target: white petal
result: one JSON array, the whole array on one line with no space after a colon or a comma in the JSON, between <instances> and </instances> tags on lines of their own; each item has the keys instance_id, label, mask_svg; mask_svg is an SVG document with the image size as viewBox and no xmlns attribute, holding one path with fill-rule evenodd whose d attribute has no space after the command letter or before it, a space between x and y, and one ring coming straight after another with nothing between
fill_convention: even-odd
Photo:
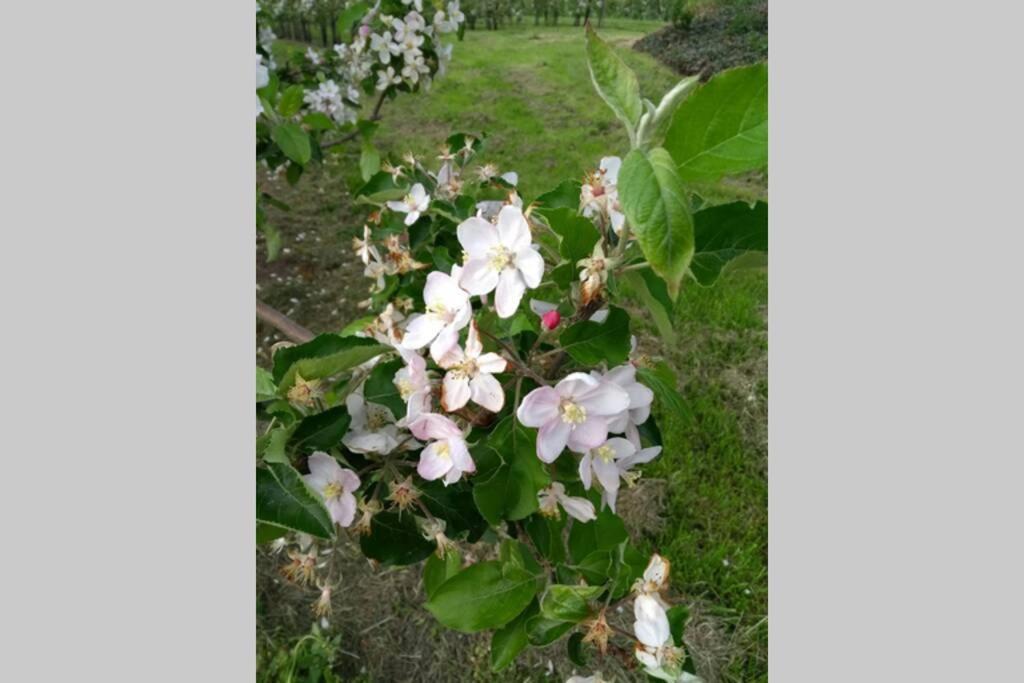
<instances>
[{"instance_id":1,"label":"white petal","mask_svg":"<svg viewBox=\"0 0 1024 683\"><path fill-rule=\"evenodd\" d=\"M454 422L446 416L435 413L423 413L409 423L408 427L415 437L426 440L439 439L461 438L462 432Z\"/></svg>"},{"instance_id":2,"label":"white petal","mask_svg":"<svg viewBox=\"0 0 1024 683\"><path fill-rule=\"evenodd\" d=\"M474 321L470 323L465 346L465 354L471 358L478 358L481 354L483 350L482 344L480 340L479 331Z\"/></svg>"},{"instance_id":3,"label":"white petal","mask_svg":"<svg viewBox=\"0 0 1024 683\"><path fill-rule=\"evenodd\" d=\"M529 245L531 237L528 225L520 209L512 205L504 205L498 214L497 231L502 244L515 254Z\"/></svg>"},{"instance_id":4,"label":"white petal","mask_svg":"<svg viewBox=\"0 0 1024 683\"><path fill-rule=\"evenodd\" d=\"M461 375L456 377L453 373L449 372L445 376L442 384L441 405L444 410L448 412L452 412L460 409L465 406L471 396L470 383L468 379Z\"/></svg>"},{"instance_id":5,"label":"white petal","mask_svg":"<svg viewBox=\"0 0 1024 683\"><path fill-rule=\"evenodd\" d=\"M670 637L670 629L667 615L659 603L652 597L645 595L636 597L634 607L635 617L634 630L637 637L643 644L653 648L657 648L664 644Z\"/></svg>"},{"instance_id":6,"label":"white petal","mask_svg":"<svg viewBox=\"0 0 1024 683\"><path fill-rule=\"evenodd\" d=\"M516 266L522 275L525 283L530 289L538 287L544 275L544 262L543 258L533 247L528 247L521 250L516 253Z\"/></svg>"},{"instance_id":7,"label":"white petal","mask_svg":"<svg viewBox=\"0 0 1024 683\"><path fill-rule=\"evenodd\" d=\"M479 296L491 292L499 285L499 273L491 267L489 258L472 258L464 265L460 285L470 294Z\"/></svg>"},{"instance_id":8,"label":"white petal","mask_svg":"<svg viewBox=\"0 0 1024 683\"><path fill-rule=\"evenodd\" d=\"M618 467L622 472L633 466L646 463L652 460L660 454L662 446L654 446L640 450L633 455L617 461Z\"/></svg>"},{"instance_id":9,"label":"white petal","mask_svg":"<svg viewBox=\"0 0 1024 683\"><path fill-rule=\"evenodd\" d=\"M551 463L562 453L573 430L569 424L560 419L556 418L542 425L538 431L537 444L537 453L539 458L546 463Z\"/></svg>"},{"instance_id":10,"label":"white petal","mask_svg":"<svg viewBox=\"0 0 1024 683\"><path fill-rule=\"evenodd\" d=\"M579 372L575 372L568 375L557 383L555 388L559 395L566 398L577 398L582 396L600 385L598 380L585 373Z\"/></svg>"},{"instance_id":11,"label":"white petal","mask_svg":"<svg viewBox=\"0 0 1024 683\"><path fill-rule=\"evenodd\" d=\"M317 478L327 481L337 479L342 469L336 460L325 452L317 451L310 455L308 459L308 463L310 474Z\"/></svg>"},{"instance_id":12,"label":"white petal","mask_svg":"<svg viewBox=\"0 0 1024 683\"><path fill-rule=\"evenodd\" d=\"M506 269L501 273L495 298L495 308L500 318L509 318L516 312L526 288L526 285L518 270Z\"/></svg>"},{"instance_id":13,"label":"white petal","mask_svg":"<svg viewBox=\"0 0 1024 683\"><path fill-rule=\"evenodd\" d=\"M489 250L499 244L498 232L494 225L483 219L474 216L461 223L457 229L458 241L471 258L483 258L487 257Z\"/></svg>"},{"instance_id":14,"label":"white petal","mask_svg":"<svg viewBox=\"0 0 1024 683\"><path fill-rule=\"evenodd\" d=\"M438 454L439 444L442 442L434 442L422 450L417 469L418 474L425 479L431 481L438 479L443 476L451 469L452 461L450 457L443 457Z\"/></svg>"},{"instance_id":15,"label":"white petal","mask_svg":"<svg viewBox=\"0 0 1024 683\"><path fill-rule=\"evenodd\" d=\"M578 403L586 409L588 415L613 416L629 408L629 397L625 390L609 382L602 382L600 385L578 397Z\"/></svg>"},{"instance_id":16,"label":"white petal","mask_svg":"<svg viewBox=\"0 0 1024 683\"><path fill-rule=\"evenodd\" d=\"M473 402L481 406L494 413L500 412L504 404L505 397L500 382L489 374L481 373L470 381L471 395Z\"/></svg>"},{"instance_id":17,"label":"white petal","mask_svg":"<svg viewBox=\"0 0 1024 683\"><path fill-rule=\"evenodd\" d=\"M529 306L532 311L539 316L543 316L547 312L558 309L558 304L534 299L529 300Z\"/></svg>"},{"instance_id":18,"label":"white petal","mask_svg":"<svg viewBox=\"0 0 1024 683\"><path fill-rule=\"evenodd\" d=\"M586 490L590 490L592 483L592 457L590 452L586 452L580 462L579 467L579 474L581 482Z\"/></svg>"},{"instance_id":19,"label":"white petal","mask_svg":"<svg viewBox=\"0 0 1024 683\"><path fill-rule=\"evenodd\" d=\"M344 490L350 492L357 490L361 483L360 479L356 473L353 470L341 467L338 478Z\"/></svg>"},{"instance_id":20,"label":"white petal","mask_svg":"<svg viewBox=\"0 0 1024 683\"><path fill-rule=\"evenodd\" d=\"M552 387L539 387L528 394L522 401L517 410L517 417L520 423L528 427L540 427L550 421L559 419L558 408L560 400L559 394Z\"/></svg>"},{"instance_id":21,"label":"white petal","mask_svg":"<svg viewBox=\"0 0 1024 683\"><path fill-rule=\"evenodd\" d=\"M642 648L641 646L637 646L635 653L636 656L643 666L653 669L658 667L659 663L656 657Z\"/></svg>"},{"instance_id":22,"label":"white petal","mask_svg":"<svg viewBox=\"0 0 1024 683\"><path fill-rule=\"evenodd\" d=\"M431 356L440 367L447 369L463 361L465 357L461 349L458 344L458 330L449 325L444 327L431 344L430 349Z\"/></svg>"},{"instance_id":23,"label":"white petal","mask_svg":"<svg viewBox=\"0 0 1024 683\"><path fill-rule=\"evenodd\" d=\"M618 175L621 165L621 160L618 156L602 157L599 168L605 172L603 180L605 185L616 185Z\"/></svg>"},{"instance_id":24,"label":"white petal","mask_svg":"<svg viewBox=\"0 0 1024 683\"><path fill-rule=\"evenodd\" d=\"M591 459L594 472L605 491L612 491L619 489L619 470L614 461L606 461L598 456Z\"/></svg>"},{"instance_id":25,"label":"white petal","mask_svg":"<svg viewBox=\"0 0 1024 683\"><path fill-rule=\"evenodd\" d=\"M497 353L489 352L479 356L476 361L479 372L489 374L495 374L503 372L507 369L507 361Z\"/></svg>"},{"instance_id":26,"label":"white petal","mask_svg":"<svg viewBox=\"0 0 1024 683\"><path fill-rule=\"evenodd\" d=\"M354 519L356 511L356 499L350 492L344 492L339 498L328 502L327 504L332 520L344 528L350 526Z\"/></svg>"},{"instance_id":27,"label":"white petal","mask_svg":"<svg viewBox=\"0 0 1024 683\"><path fill-rule=\"evenodd\" d=\"M607 424L604 418L598 416L588 417L586 421L572 429L568 437L568 447L576 453L584 453L603 444L607 438Z\"/></svg>"},{"instance_id":28,"label":"white petal","mask_svg":"<svg viewBox=\"0 0 1024 683\"><path fill-rule=\"evenodd\" d=\"M589 500L580 497L560 496L559 501L568 514L581 522L586 523L596 519L596 512L594 506Z\"/></svg>"},{"instance_id":29,"label":"white petal","mask_svg":"<svg viewBox=\"0 0 1024 683\"><path fill-rule=\"evenodd\" d=\"M432 341L445 326L444 320L432 315L415 314L411 317L404 334L401 344L404 348L413 350L422 348Z\"/></svg>"},{"instance_id":30,"label":"white petal","mask_svg":"<svg viewBox=\"0 0 1024 683\"><path fill-rule=\"evenodd\" d=\"M476 472L475 462L473 461L467 445L463 439L459 438L452 438L448 440L449 450L454 466L462 472L471 473Z\"/></svg>"},{"instance_id":31,"label":"white petal","mask_svg":"<svg viewBox=\"0 0 1024 683\"><path fill-rule=\"evenodd\" d=\"M607 319L610 313L610 309L606 308L597 311L589 317L589 321L595 322L601 324L603 324Z\"/></svg>"}]
</instances>

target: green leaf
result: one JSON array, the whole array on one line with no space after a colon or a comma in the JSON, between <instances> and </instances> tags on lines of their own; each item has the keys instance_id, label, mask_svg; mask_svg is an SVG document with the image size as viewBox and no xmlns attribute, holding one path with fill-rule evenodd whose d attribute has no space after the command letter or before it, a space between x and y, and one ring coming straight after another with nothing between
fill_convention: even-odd
<instances>
[{"instance_id":1,"label":"green leaf","mask_svg":"<svg viewBox=\"0 0 1024 683\"><path fill-rule=\"evenodd\" d=\"M556 564L565 561L565 548L562 534L565 524L565 517L554 519L540 515L534 514L525 521L525 530L541 554L551 562Z\"/></svg>"},{"instance_id":2,"label":"green leaf","mask_svg":"<svg viewBox=\"0 0 1024 683\"><path fill-rule=\"evenodd\" d=\"M337 446L348 429L351 419L345 406L337 406L319 413L308 416L302 419L292 435L290 441L297 449L326 451Z\"/></svg>"},{"instance_id":3,"label":"green leaf","mask_svg":"<svg viewBox=\"0 0 1024 683\"><path fill-rule=\"evenodd\" d=\"M259 545L268 543L284 535L288 532L287 528L277 526L270 524L257 522L256 529L256 543Z\"/></svg>"},{"instance_id":4,"label":"green leaf","mask_svg":"<svg viewBox=\"0 0 1024 683\"><path fill-rule=\"evenodd\" d=\"M620 308L612 306L607 319L604 323L589 321L577 322L565 330L559 337L559 344L573 359L584 365L596 365L604 361L610 366L621 364L628 358L630 347L629 315Z\"/></svg>"},{"instance_id":5,"label":"green leaf","mask_svg":"<svg viewBox=\"0 0 1024 683\"><path fill-rule=\"evenodd\" d=\"M574 180L565 180L552 190L539 196L535 201L536 207L535 211L540 214L546 216L552 212L563 208L578 212L580 204L581 182Z\"/></svg>"},{"instance_id":6,"label":"green leaf","mask_svg":"<svg viewBox=\"0 0 1024 683\"><path fill-rule=\"evenodd\" d=\"M335 125L333 120L325 114L321 112L310 112L305 115L302 120L310 129L323 131L333 129Z\"/></svg>"},{"instance_id":7,"label":"green leaf","mask_svg":"<svg viewBox=\"0 0 1024 683\"><path fill-rule=\"evenodd\" d=\"M487 530L487 522L480 515L474 502L470 485L464 481L446 486L439 480L416 484L421 494L420 499L432 514L446 521L448 536L452 537L464 531L468 532L468 542L475 542Z\"/></svg>"},{"instance_id":8,"label":"green leaf","mask_svg":"<svg viewBox=\"0 0 1024 683\"><path fill-rule=\"evenodd\" d=\"M541 615L548 619L567 621L577 623L588 617L591 612L589 601L598 597L605 589L601 586L585 586L551 585L541 599L540 608Z\"/></svg>"},{"instance_id":9,"label":"green leaf","mask_svg":"<svg viewBox=\"0 0 1024 683\"><path fill-rule=\"evenodd\" d=\"M265 462L291 463L285 451L285 446L291 434L291 429L280 427L272 430L266 437L266 441L263 450L259 453Z\"/></svg>"},{"instance_id":10,"label":"green leaf","mask_svg":"<svg viewBox=\"0 0 1024 683\"><path fill-rule=\"evenodd\" d=\"M363 140L360 161L360 169L363 180L368 182L380 169L381 161L379 152L369 140Z\"/></svg>"},{"instance_id":11,"label":"green leaf","mask_svg":"<svg viewBox=\"0 0 1024 683\"><path fill-rule=\"evenodd\" d=\"M276 399L277 397L277 389L271 373L265 369L256 367L256 401L259 402Z\"/></svg>"},{"instance_id":12,"label":"green leaf","mask_svg":"<svg viewBox=\"0 0 1024 683\"><path fill-rule=\"evenodd\" d=\"M296 372L307 380L327 377L352 368L391 349L370 339L351 337L344 337L334 334L323 334L304 344L281 349L274 354L273 375L279 386L279 393L287 392L294 384L294 379Z\"/></svg>"},{"instance_id":13,"label":"green leaf","mask_svg":"<svg viewBox=\"0 0 1024 683\"><path fill-rule=\"evenodd\" d=\"M434 554L429 557L424 564L423 574L424 590L428 597L432 596L443 583L459 572L461 568L461 556L456 548L448 551L443 559Z\"/></svg>"},{"instance_id":14,"label":"green leaf","mask_svg":"<svg viewBox=\"0 0 1024 683\"><path fill-rule=\"evenodd\" d=\"M494 633L492 637L490 654L491 670L495 672L502 670L514 661L517 655L528 645L528 641L526 625L528 620L537 613L537 604L534 600L527 608L512 621Z\"/></svg>"},{"instance_id":15,"label":"green leaf","mask_svg":"<svg viewBox=\"0 0 1024 683\"><path fill-rule=\"evenodd\" d=\"M768 163L767 64L761 63L722 71L689 97L677 110L665 138L664 146L675 161L681 178L687 181L714 181L725 175L732 175L764 168Z\"/></svg>"},{"instance_id":16,"label":"green leaf","mask_svg":"<svg viewBox=\"0 0 1024 683\"><path fill-rule=\"evenodd\" d=\"M574 632L570 637L567 643L567 650L569 658L574 664L580 667L586 667L586 657L583 651L583 642L584 634L579 632Z\"/></svg>"},{"instance_id":17,"label":"green leaf","mask_svg":"<svg viewBox=\"0 0 1024 683\"><path fill-rule=\"evenodd\" d=\"M704 209L694 214L695 255L690 265L691 272L700 285L711 286L724 269L740 257L751 252L766 252L768 248L768 218L767 205L759 201L752 207L742 201Z\"/></svg>"},{"instance_id":18,"label":"green leaf","mask_svg":"<svg viewBox=\"0 0 1024 683\"><path fill-rule=\"evenodd\" d=\"M397 512L382 512L373 516L370 533L360 537L360 546L364 555L383 564L400 566L418 563L429 556L435 549L435 545L425 540L416 525L414 515L407 513L403 515Z\"/></svg>"},{"instance_id":19,"label":"green leaf","mask_svg":"<svg viewBox=\"0 0 1024 683\"><path fill-rule=\"evenodd\" d=\"M490 524L498 527L503 519L514 520L523 519L537 510L539 506L537 496L538 491L550 484L550 477L536 453L533 432L520 425L514 416L509 416L495 427L487 441L503 457L503 462L488 479L476 484L473 489L473 497L481 513Z\"/></svg>"},{"instance_id":20,"label":"green leaf","mask_svg":"<svg viewBox=\"0 0 1024 683\"><path fill-rule=\"evenodd\" d=\"M637 135L637 146L643 150L662 145L668 130L672 122L676 110L697 85L699 81L699 76L692 76L683 79L663 96L662 100L654 111L650 111L642 116Z\"/></svg>"},{"instance_id":21,"label":"green leaf","mask_svg":"<svg viewBox=\"0 0 1024 683\"><path fill-rule=\"evenodd\" d=\"M278 104L278 111L284 118L289 118L298 112L302 107L304 95L304 90L301 85L296 84L289 87L284 91Z\"/></svg>"},{"instance_id":22,"label":"green leaf","mask_svg":"<svg viewBox=\"0 0 1024 683\"><path fill-rule=\"evenodd\" d=\"M266 241L267 257L267 262L271 262L275 260L280 252L282 240L280 233L276 228L268 223L264 222L259 227L260 232L262 233Z\"/></svg>"},{"instance_id":23,"label":"green leaf","mask_svg":"<svg viewBox=\"0 0 1024 683\"><path fill-rule=\"evenodd\" d=\"M681 416L688 415L689 411L677 389L677 380L674 372L665 362L660 362L653 368L637 368L637 380L652 390L663 413Z\"/></svg>"},{"instance_id":24,"label":"green leaf","mask_svg":"<svg viewBox=\"0 0 1024 683\"><path fill-rule=\"evenodd\" d=\"M407 407L405 402L401 397L400 393L394 382L394 378L397 371L402 368L403 363L400 359L384 363L378 363L371 372L364 385L364 397L366 401L380 404L389 408L397 420L405 416Z\"/></svg>"},{"instance_id":25,"label":"green leaf","mask_svg":"<svg viewBox=\"0 0 1024 683\"><path fill-rule=\"evenodd\" d=\"M333 523L326 508L317 494L310 490L296 470L286 463L267 463L266 467L259 467L256 471L256 513L257 521L307 533L322 538L331 538L333 534Z\"/></svg>"},{"instance_id":26,"label":"green leaf","mask_svg":"<svg viewBox=\"0 0 1024 683\"><path fill-rule=\"evenodd\" d=\"M621 518L606 508L600 512L595 520L585 524L575 521L570 531L568 544L570 555L573 561L578 564L594 550L610 550L629 537Z\"/></svg>"},{"instance_id":27,"label":"green leaf","mask_svg":"<svg viewBox=\"0 0 1024 683\"><path fill-rule=\"evenodd\" d=\"M589 585L603 585L609 580L612 566L612 551L605 549L603 550L595 550L587 555L574 567Z\"/></svg>"},{"instance_id":28,"label":"green leaf","mask_svg":"<svg viewBox=\"0 0 1024 683\"><path fill-rule=\"evenodd\" d=\"M273 139L288 158L300 165L304 165L309 162L312 154L309 137L296 123L283 123L274 127L272 134Z\"/></svg>"},{"instance_id":29,"label":"green leaf","mask_svg":"<svg viewBox=\"0 0 1024 683\"><path fill-rule=\"evenodd\" d=\"M631 143L635 138L635 132L643 110L637 78L635 74L607 44L602 41L588 23L586 30L586 50L588 66L593 83L598 93L616 115L626 125Z\"/></svg>"},{"instance_id":30,"label":"green leaf","mask_svg":"<svg viewBox=\"0 0 1024 683\"><path fill-rule=\"evenodd\" d=\"M654 271L666 281L670 295L675 298L694 252L694 232L693 219L672 160L664 149L656 148L647 153L635 149L628 154L622 165L618 180L618 191L623 209L644 255Z\"/></svg>"},{"instance_id":31,"label":"green leaf","mask_svg":"<svg viewBox=\"0 0 1024 683\"><path fill-rule=\"evenodd\" d=\"M355 3L344 10L339 16L336 23L336 32L340 39L344 42L350 37L355 24L361 20L369 8L368 3L360 1Z\"/></svg>"},{"instance_id":32,"label":"green leaf","mask_svg":"<svg viewBox=\"0 0 1024 683\"><path fill-rule=\"evenodd\" d=\"M669 297L664 283L648 269L620 273L619 281L637 297L649 313L658 330L659 334L666 343L674 343L676 339L676 334L672 324L672 314L674 307Z\"/></svg>"},{"instance_id":33,"label":"green leaf","mask_svg":"<svg viewBox=\"0 0 1024 683\"><path fill-rule=\"evenodd\" d=\"M576 210L563 208L549 211L546 215L549 225L560 237L559 252L569 263L574 265L580 260L591 256L594 246L600 238L600 233L591 221L577 214Z\"/></svg>"},{"instance_id":34,"label":"green leaf","mask_svg":"<svg viewBox=\"0 0 1024 683\"><path fill-rule=\"evenodd\" d=\"M678 647L683 646L683 634L686 622L689 618L689 611L686 605L679 604L672 607L667 611L667 615L674 644Z\"/></svg>"},{"instance_id":35,"label":"green leaf","mask_svg":"<svg viewBox=\"0 0 1024 683\"><path fill-rule=\"evenodd\" d=\"M526 627L528 639L531 645L541 647L553 643L576 625L572 622L548 619L542 615L538 614L527 619Z\"/></svg>"},{"instance_id":36,"label":"green leaf","mask_svg":"<svg viewBox=\"0 0 1024 683\"><path fill-rule=\"evenodd\" d=\"M465 633L471 633L503 626L511 621L529 605L536 592L535 577L521 568L510 565L503 566L495 561L486 561L471 566L460 572L440 586L425 606L444 626Z\"/></svg>"}]
</instances>

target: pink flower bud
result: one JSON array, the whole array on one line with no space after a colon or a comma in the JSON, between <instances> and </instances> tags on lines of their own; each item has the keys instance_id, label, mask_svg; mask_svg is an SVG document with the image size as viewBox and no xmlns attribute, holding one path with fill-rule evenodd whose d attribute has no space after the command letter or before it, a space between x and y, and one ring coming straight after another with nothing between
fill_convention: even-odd
<instances>
[{"instance_id":1,"label":"pink flower bud","mask_svg":"<svg viewBox=\"0 0 1024 683\"><path fill-rule=\"evenodd\" d=\"M359 28L359 35L364 38L369 36L371 32L371 27L366 24L361 24Z\"/></svg>"},{"instance_id":2,"label":"pink flower bud","mask_svg":"<svg viewBox=\"0 0 1024 683\"><path fill-rule=\"evenodd\" d=\"M542 324L546 330L552 330L559 325L561 318L557 310L552 310L545 313L541 316Z\"/></svg>"}]
</instances>

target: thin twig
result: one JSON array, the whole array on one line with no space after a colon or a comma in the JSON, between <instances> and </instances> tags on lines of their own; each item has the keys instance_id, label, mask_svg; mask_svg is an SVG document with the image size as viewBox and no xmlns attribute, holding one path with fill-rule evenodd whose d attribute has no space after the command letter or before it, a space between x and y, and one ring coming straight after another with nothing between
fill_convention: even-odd
<instances>
[{"instance_id":1,"label":"thin twig","mask_svg":"<svg viewBox=\"0 0 1024 683\"><path fill-rule=\"evenodd\" d=\"M256 305L257 317L278 330L291 340L297 343L306 343L315 337L314 333L286 316L262 301L257 300Z\"/></svg>"},{"instance_id":2,"label":"thin twig","mask_svg":"<svg viewBox=\"0 0 1024 683\"><path fill-rule=\"evenodd\" d=\"M320 144L322 150L343 144L357 137L361 132L358 128L356 130L337 140ZM380 112L386 96L386 90L381 93L377 101L371 114L370 121L376 121L380 119Z\"/></svg>"}]
</instances>

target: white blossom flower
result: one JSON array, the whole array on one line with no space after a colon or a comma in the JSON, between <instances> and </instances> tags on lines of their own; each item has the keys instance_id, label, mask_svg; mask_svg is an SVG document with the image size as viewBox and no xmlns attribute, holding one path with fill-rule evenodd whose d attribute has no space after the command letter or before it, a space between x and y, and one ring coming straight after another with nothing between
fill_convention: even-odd
<instances>
[{"instance_id":1,"label":"white blossom flower","mask_svg":"<svg viewBox=\"0 0 1024 683\"><path fill-rule=\"evenodd\" d=\"M444 11L440 10L435 12L432 25L435 31L440 34L450 33L457 30L457 24L453 21L448 20Z\"/></svg>"},{"instance_id":2,"label":"white blossom flower","mask_svg":"<svg viewBox=\"0 0 1024 683\"><path fill-rule=\"evenodd\" d=\"M464 350L458 346L457 331L449 329L447 333L456 335L456 339L444 356L438 360L438 364L447 371L442 384L441 404L445 411L451 412L461 409L470 400L494 413L500 412L504 404L505 396L501 385L493 375L505 371L507 364L505 359L493 352L484 353L476 323L471 321Z\"/></svg>"},{"instance_id":3,"label":"white blossom flower","mask_svg":"<svg viewBox=\"0 0 1024 683\"><path fill-rule=\"evenodd\" d=\"M310 46L307 49L305 55L310 62L315 66L319 66L323 60L320 54Z\"/></svg>"},{"instance_id":4,"label":"white blossom flower","mask_svg":"<svg viewBox=\"0 0 1024 683\"><path fill-rule=\"evenodd\" d=\"M262 26L259 31L259 35L258 42L263 49L269 53L272 45L277 37L272 28L268 26Z\"/></svg>"},{"instance_id":5,"label":"white blossom flower","mask_svg":"<svg viewBox=\"0 0 1024 683\"><path fill-rule=\"evenodd\" d=\"M431 407L431 383L426 371L426 360L417 353L399 347L399 352L405 362L405 366L396 372L393 382L398 390L401 397L406 402L407 410L406 416L402 422L406 424L422 413L429 412Z\"/></svg>"},{"instance_id":6,"label":"white blossom flower","mask_svg":"<svg viewBox=\"0 0 1024 683\"><path fill-rule=\"evenodd\" d=\"M372 242L372 238L371 231L368 225L364 225L363 236L362 240L356 237L353 238L353 251L357 254L364 265L369 265L372 256L374 260L380 261L380 254L376 247Z\"/></svg>"},{"instance_id":7,"label":"white blossom flower","mask_svg":"<svg viewBox=\"0 0 1024 683\"><path fill-rule=\"evenodd\" d=\"M555 481L548 487L538 492L539 512L544 516L558 518L558 505L560 504L571 517L585 523L596 519L596 512L593 504L587 498L568 496L565 492L565 488L562 483Z\"/></svg>"},{"instance_id":8,"label":"white blossom flower","mask_svg":"<svg viewBox=\"0 0 1024 683\"><path fill-rule=\"evenodd\" d=\"M628 406L629 397L624 390L614 384L598 380L584 373L577 372L566 376L553 387L539 387L526 396L517 410L517 417L524 426L539 428L537 440L537 456L544 462L553 462L567 445L573 452L584 453L603 444L608 438L608 421Z\"/></svg>"},{"instance_id":9,"label":"white blossom flower","mask_svg":"<svg viewBox=\"0 0 1024 683\"><path fill-rule=\"evenodd\" d=\"M443 478L443 482L446 486L459 480L463 473L473 473L476 469L462 432L454 422L443 415L432 413L423 413L409 424L409 429L417 438L431 441L421 453L417 471L423 478L431 481Z\"/></svg>"},{"instance_id":10,"label":"white blossom flower","mask_svg":"<svg viewBox=\"0 0 1024 683\"><path fill-rule=\"evenodd\" d=\"M456 24L462 24L465 20L465 15L461 12L459 2L456 0L455 1L449 2L447 6L447 10L450 20Z\"/></svg>"},{"instance_id":11,"label":"white blossom flower","mask_svg":"<svg viewBox=\"0 0 1024 683\"><path fill-rule=\"evenodd\" d=\"M307 91L304 96L304 102L308 104L312 110L326 114L339 123L354 122L356 117L356 112L344 103L340 88L334 80L328 80L319 84L316 90Z\"/></svg>"},{"instance_id":12,"label":"white blossom flower","mask_svg":"<svg viewBox=\"0 0 1024 683\"><path fill-rule=\"evenodd\" d=\"M392 35L390 31L386 31L382 34L371 34L370 39L370 50L377 53L379 61L385 65L390 64L392 56L398 56L401 52L401 46L392 39ZM379 87L377 89L384 89Z\"/></svg>"},{"instance_id":13,"label":"white blossom flower","mask_svg":"<svg viewBox=\"0 0 1024 683\"><path fill-rule=\"evenodd\" d=\"M412 57L406 57L406 61L401 71L401 76L413 86L420 81L422 75L429 73L429 69L424 60L422 54L418 54Z\"/></svg>"},{"instance_id":14,"label":"white blossom flower","mask_svg":"<svg viewBox=\"0 0 1024 683\"><path fill-rule=\"evenodd\" d=\"M618 157L603 157L600 163L600 167L597 173L591 175L581 186L581 208L584 216L601 220L604 225L610 224L616 234L620 233L625 219L619 199L617 189L617 178L622 160Z\"/></svg>"},{"instance_id":15,"label":"white blossom flower","mask_svg":"<svg viewBox=\"0 0 1024 683\"><path fill-rule=\"evenodd\" d=\"M611 370L603 375L603 379L611 382L621 387L629 394L630 400L629 408L618 415L609 423L609 430L613 433L626 433L635 443L639 437L636 427L644 423L649 417L654 397L652 390L636 380L636 367L630 363L626 363Z\"/></svg>"},{"instance_id":16,"label":"white blossom flower","mask_svg":"<svg viewBox=\"0 0 1024 683\"><path fill-rule=\"evenodd\" d=\"M469 294L458 285L462 270L458 265L452 267L451 275L436 271L428 274L423 293L425 305L425 313L411 316L402 341L403 348L417 350L431 343L431 355L436 360L444 356L449 349L452 342L451 331L458 331L468 325L472 314ZM440 334L448 329L447 334Z\"/></svg>"},{"instance_id":17,"label":"white blossom flower","mask_svg":"<svg viewBox=\"0 0 1024 683\"><path fill-rule=\"evenodd\" d=\"M471 217L457 227L458 240L468 255L460 283L472 295L484 295L496 289L495 308L500 318L508 318L514 314L526 289L538 287L544 272L544 261L539 252L532 246L529 226L521 210L515 206L505 205L499 212L496 226L478 217Z\"/></svg>"},{"instance_id":18,"label":"white blossom flower","mask_svg":"<svg viewBox=\"0 0 1024 683\"><path fill-rule=\"evenodd\" d=\"M604 444L588 451L581 460L579 466L579 475L586 490L591 488L593 477L598 478L602 491L602 505L606 505L614 511L621 479L625 478L631 466L648 462L661 453L661 446L652 447L638 451L636 446L627 439L616 437L607 440Z\"/></svg>"},{"instance_id":19,"label":"white blossom flower","mask_svg":"<svg viewBox=\"0 0 1024 683\"><path fill-rule=\"evenodd\" d=\"M658 554L653 554L641 578L636 581L633 590L639 595L648 595L659 601L663 607L667 607L660 597L660 592L668 587L670 576L670 562Z\"/></svg>"},{"instance_id":20,"label":"white blossom flower","mask_svg":"<svg viewBox=\"0 0 1024 683\"><path fill-rule=\"evenodd\" d=\"M394 415L387 407L376 403L366 402L361 392L357 391L346 396L346 405L351 419L348 431L341 441L349 450L359 453L372 453L387 454L396 449L400 443L399 432Z\"/></svg>"},{"instance_id":21,"label":"white blossom flower","mask_svg":"<svg viewBox=\"0 0 1024 683\"><path fill-rule=\"evenodd\" d=\"M302 476L306 483L322 496L333 521L343 527L352 525L356 510L356 500L353 493L360 485L360 480L357 474L350 469L342 468L336 460L326 453L318 451L310 455L308 461L310 474Z\"/></svg>"},{"instance_id":22,"label":"white blossom flower","mask_svg":"<svg viewBox=\"0 0 1024 683\"><path fill-rule=\"evenodd\" d=\"M263 64L263 56L256 52L256 68L255 72L256 86L257 90L267 86L269 82L269 72L267 66Z\"/></svg>"},{"instance_id":23,"label":"white blossom flower","mask_svg":"<svg viewBox=\"0 0 1024 683\"><path fill-rule=\"evenodd\" d=\"M423 8L422 4L422 0L402 0L403 5L410 5L414 6L417 12L422 12Z\"/></svg>"},{"instance_id":24,"label":"white blossom flower","mask_svg":"<svg viewBox=\"0 0 1024 683\"><path fill-rule=\"evenodd\" d=\"M413 32L422 32L427 26L426 21L422 14L418 11L410 11L406 16L404 20L406 29Z\"/></svg>"},{"instance_id":25,"label":"white blossom flower","mask_svg":"<svg viewBox=\"0 0 1024 683\"><path fill-rule=\"evenodd\" d=\"M412 187L407 195L400 201L387 201L387 207L394 211L407 214L404 223L407 227L413 225L425 211L429 208L430 198L421 183L416 183Z\"/></svg>"},{"instance_id":26,"label":"white blossom flower","mask_svg":"<svg viewBox=\"0 0 1024 683\"><path fill-rule=\"evenodd\" d=\"M584 305L599 297L605 288L610 270L614 267L615 261L605 256L601 239L595 244L590 257L579 260L577 266L582 268L579 277L581 283L581 300Z\"/></svg>"}]
</instances>

